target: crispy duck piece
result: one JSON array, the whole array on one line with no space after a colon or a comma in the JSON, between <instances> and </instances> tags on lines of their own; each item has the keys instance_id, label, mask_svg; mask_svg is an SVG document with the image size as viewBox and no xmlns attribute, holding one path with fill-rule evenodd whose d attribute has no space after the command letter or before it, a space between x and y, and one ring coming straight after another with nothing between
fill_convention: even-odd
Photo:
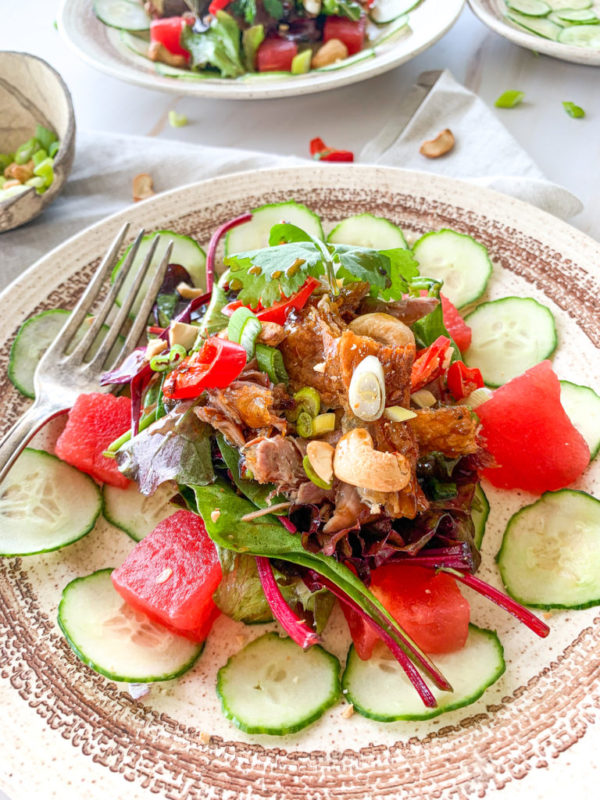
<instances>
[{"instance_id":1,"label":"crispy duck piece","mask_svg":"<svg viewBox=\"0 0 600 800\"><path fill-rule=\"evenodd\" d=\"M421 454L437 451L449 458L454 458L475 453L479 450L476 440L477 422L468 406L455 406L415 410L416 417L408 420L407 425L415 437Z\"/></svg>"}]
</instances>

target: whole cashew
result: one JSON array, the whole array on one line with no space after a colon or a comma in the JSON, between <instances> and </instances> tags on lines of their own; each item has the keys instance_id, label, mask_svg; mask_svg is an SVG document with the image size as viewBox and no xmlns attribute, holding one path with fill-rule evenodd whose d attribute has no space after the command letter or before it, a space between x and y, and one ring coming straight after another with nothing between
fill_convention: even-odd
<instances>
[{"instance_id":1,"label":"whole cashew","mask_svg":"<svg viewBox=\"0 0 600 800\"><path fill-rule=\"evenodd\" d=\"M382 452L374 449L372 437L365 428L355 428L342 436L335 449L333 466L335 476L341 481L361 488L384 492L394 492L403 489L411 479L410 465L406 457L399 453Z\"/></svg>"},{"instance_id":2,"label":"whole cashew","mask_svg":"<svg viewBox=\"0 0 600 800\"><path fill-rule=\"evenodd\" d=\"M393 346L401 346L415 343L414 335L408 326L392 315L380 312L376 312L359 316L350 323L349 327L356 335L368 336L386 345Z\"/></svg>"}]
</instances>

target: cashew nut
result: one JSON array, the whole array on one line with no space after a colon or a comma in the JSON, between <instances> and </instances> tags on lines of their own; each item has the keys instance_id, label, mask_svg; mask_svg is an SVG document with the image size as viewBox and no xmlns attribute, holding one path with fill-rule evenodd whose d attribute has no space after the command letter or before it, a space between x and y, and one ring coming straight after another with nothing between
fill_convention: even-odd
<instances>
[{"instance_id":1,"label":"cashew nut","mask_svg":"<svg viewBox=\"0 0 600 800\"><path fill-rule=\"evenodd\" d=\"M311 66L313 69L320 68L344 59L348 57L348 49L344 43L339 39L331 38L317 50L312 59Z\"/></svg>"},{"instance_id":2,"label":"cashew nut","mask_svg":"<svg viewBox=\"0 0 600 800\"><path fill-rule=\"evenodd\" d=\"M311 440L307 446L306 452L311 465L314 471L321 480L330 485L333 478L333 466L334 450L333 446L326 442L321 440Z\"/></svg>"},{"instance_id":3,"label":"cashew nut","mask_svg":"<svg viewBox=\"0 0 600 800\"><path fill-rule=\"evenodd\" d=\"M350 323L349 327L356 335L368 336L383 344L391 346L402 346L415 343L414 335L408 326L395 317L386 313L376 312L359 316Z\"/></svg>"},{"instance_id":4,"label":"cashew nut","mask_svg":"<svg viewBox=\"0 0 600 800\"><path fill-rule=\"evenodd\" d=\"M419 152L423 155L429 158L437 158L446 154L452 150L455 144L454 135L450 129L444 129L438 136L431 140L426 141L422 144Z\"/></svg>"},{"instance_id":5,"label":"cashew nut","mask_svg":"<svg viewBox=\"0 0 600 800\"><path fill-rule=\"evenodd\" d=\"M148 173L140 173L133 178L132 187L133 201L136 202L149 198L155 194L153 187L153 179Z\"/></svg>"},{"instance_id":6,"label":"cashew nut","mask_svg":"<svg viewBox=\"0 0 600 800\"><path fill-rule=\"evenodd\" d=\"M365 428L355 428L342 436L335 449L333 467L335 476L341 481L361 488L384 492L394 492L403 489L411 479L410 465L406 457L399 453L382 452L374 449L372 437Z\"/></svg>"},{"instance_id":7,"label":"cashew nut","mask_svg":"<svg viewBox=\"0 0 600 800\"><path fill-rule=\"evenodd\" d=\"M193 346L196 340L198 332L198 326L192 325L176 321L171 321L169 328L169 342L170 346L179 345L183 346L186 350L190 350Z\"/></svg>"}]
</instances>

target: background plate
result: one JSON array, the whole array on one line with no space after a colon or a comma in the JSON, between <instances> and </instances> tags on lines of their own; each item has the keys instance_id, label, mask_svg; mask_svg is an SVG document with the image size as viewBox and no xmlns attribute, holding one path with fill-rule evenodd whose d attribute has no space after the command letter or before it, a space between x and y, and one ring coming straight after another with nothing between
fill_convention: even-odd
<instances>
[{"instance_id":1,"label":"background plate","mask_svg":"<svg viewBox=\"0 0 600 800\"><path fill-rule=\"evenodd\" d=\"M313 93L346 85L383 73L409 60L438 41L457 19L464 4L464 0L426 0L409 15L410 32L377 49L376 56L338 70L320 73L314 72L291 78L266 78L262 76L246 83L242 79L186 80L161 76L142 58L134 55L120 43L118 32L102 24L95 16L91 0L62 0L57 19L60 32L81 58L94 67L113 77L141 86L191 96L233 99L265 99Z\"/></svg>"},{"instance_id":2,"label":"background plate","mask_svg":"<svg viewBox=\"0 0 600 800\"><path fill-rule=\"evenodd\" d=\"M196 666L177 682L156 687L142 703L133 703L123 686L111 683L79 663L54 623L61 589L72 577L121 562L134 544L126 535L102 523L87 537L58 553L0 561L0 706L3 710L0 743L4 764L3 787L14 800L48 800L84 797L88 800L227 800L264 797L275 800L364 800L371 797L410 800L461 800L465 798L553 798L594 793L598 778L593 724L599 707L597 609L551 614L551 637L541 641L498 608L470 595L475 623L498 630L508 661L506 674L473 705L427 722L381 724L357 716L342 718L343 704L331 709L317 724L287 739L242 734L220 715L214 688L216 670L241 643L262 633L262 625L246 628L220 617ZM149 229L170 228L196 236L205 245L217 224L256 205L293 198L316 209L329 224L366 209L400 224L412 236L446 226L474 235L488 247L496 267L487 296L530 295L547 303L557 316L560 344L554 363L560 377L599 388L600 327L597 315L600 245L558 220L513 199L456 181L397 169L325 165L233 175L185 187L138 204L76 236L41 260L0 296L0 374L4 375L10 344L22 319L44 308L72 305L108 244L125 219ZM499 586L494 559L507 518L533 497L485 487L492 509L483 545L482 577ZM10 424L26 405L5 377L0 380L1 426ZM343 657L349 641L339 614L328 628L325 646ZM599 495L600 463L593 464L576 486Z\"/></svg>"},{"instance_id":3,"label":"background plate","mask_svg":"<svg viewBox=\"0 0 600 800\"><path fill-rule=\"evenodd\" d=\"M516 44L533 51L551 56L564 61L591 66L600 66L600 51L571 46L552 41L524 30L504 19L506 8L504 0L468 0L470 7L479 19L490 28L497 33ZM569 0L565 0L566 8Z\"/></svg>"}]
</instances>

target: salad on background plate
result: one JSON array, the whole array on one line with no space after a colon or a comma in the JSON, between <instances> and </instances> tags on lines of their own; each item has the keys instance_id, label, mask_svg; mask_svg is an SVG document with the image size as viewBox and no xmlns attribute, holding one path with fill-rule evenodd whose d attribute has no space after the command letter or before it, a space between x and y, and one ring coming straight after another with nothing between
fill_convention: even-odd
<instances>
[{"instance_id":1,"label":"salad on background plate","mask_svg":"<svg viewBox=\"0 0 600 800\"><path fill-rule=\"evenodd\" d=\"M216 229L206 254L192 237L161 230L162 247L174 240L172 260L141 346L102 379L114 392L81 395L51 453L28 448L0 489L0 550L5 556L32 555L66 547L90 533L100 514L137 542L120 565L79 576L65 585L58 611L59 626L80 660L108 678L128 683L133 695L192 670L220 613L249 627L277 621L277 631L251 627L252 639L219 668L216 688L225 716L247 733L288 734L306 727L344 697L349 710L382 722L425 719L473 703L506 669L497 631L481 627L461 587L467 586L545 638L551 627L528 609L583 608L600 603L600 500L573 487L600 449L600 399L593 388L558 379L550 361L560 343L553 311L536 299L520 296L482 300L495 269L483 244L447 227L410 238L390 220L366 212L341 220L325 235L320 217L292 199L254 209ZM478 576L489 505L481 480L501 489L538 495L509 519L497 559L506 594ZM40 355L62 325L66 311L56 309L27 319L12 346L8 377L19 390L31 397L33 372ZM345 620L345 668L328 648L327 628L336 602ZM214 283L217 247L224 240L223 269Z\"/></svg>"}]
</instances>

